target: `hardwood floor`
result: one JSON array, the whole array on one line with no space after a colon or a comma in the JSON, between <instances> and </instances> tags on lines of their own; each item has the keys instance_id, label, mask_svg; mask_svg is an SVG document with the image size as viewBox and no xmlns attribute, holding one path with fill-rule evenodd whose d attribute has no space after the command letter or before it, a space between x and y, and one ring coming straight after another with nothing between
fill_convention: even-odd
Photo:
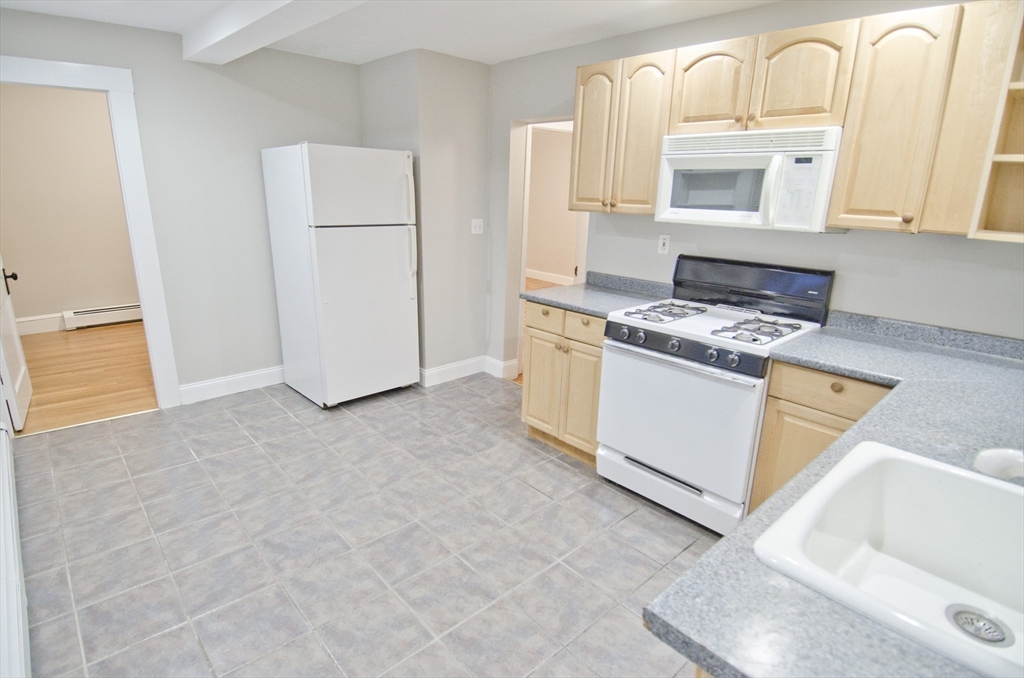
<instances>
[{"instance_id":1,"label":"hardwood floor","mask_svg":"<svg viewBox=\"0 0 1024 678\"><path fill-rule=\"evenodd\" d=\"M563 286L558 283L554 283L533 278L527 277L525 280L525 291L533 291L552 287Z\"/></svg>"},{"instance_id":2,"label":"hardwood floor","mask_svg":"<svg viewBox=\"0 0 1024 678\"><path fill-rule=\"evenodd\" d=\"M142 321L117 325L29 335L21 337L33 387L33 393L24 429L18 435L24 435L154 409L157 405L146 341Z\"/></svg>"}]
</instances>

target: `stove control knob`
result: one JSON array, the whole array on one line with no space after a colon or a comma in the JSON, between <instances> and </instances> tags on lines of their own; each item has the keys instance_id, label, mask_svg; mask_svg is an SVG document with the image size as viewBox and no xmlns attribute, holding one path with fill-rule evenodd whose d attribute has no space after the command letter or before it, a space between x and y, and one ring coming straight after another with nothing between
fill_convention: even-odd
<instances>
[{"instance_id":1,"label":"stove control knob","mask_svg":"<svg viewBox=\"0 0 1024 678\"><path fill-rule=\"evenodd\" d=\"M645 333L642 329L636 334L636 339L637 343L642 344L646 341L647 338Z\"/></svg>"},{"instance_id":2,"label":"stove control knob","mask_svg":"<svg viewBox=\"0 0 1024 678\"><path fill-rule=\"evenodd\" d=\"M679 339L672 339L668 344L668 349L673 352L677 352L680 350L681 346Z\"/></svg>"},{"instance_id":3,"label":"stove control knob","mask_svg":"<svg viewBox=\"0 0 1024 678\"><path fill-rule=\"evenodd\" d=\"M733 354L728 355L726 359L728 365L735 368L739 365L741 360L740 355L735 353L731 353Z\"/></svg>"},{"instance_id":4,"label":"stove control knob","mask_svg":"<svg viewBox=\"0 0 1024 678\"><path fill-rule=\"evenodd\" d=\"M717 349L709 348L706 352L705 356L709 362L715 362L718 358L719 355Z\"/></svg>"},{"instance_id":5,"label":"stove control knob","mask_svg":"<svg viewBox=\"0 0 1024 678\"><path fill-rule=\"evenodd\" d=\"M628 339L630 336L630 330L626 327L622 327L619 331L619 337L624 340Z\"/></svg>"}]
</instances>

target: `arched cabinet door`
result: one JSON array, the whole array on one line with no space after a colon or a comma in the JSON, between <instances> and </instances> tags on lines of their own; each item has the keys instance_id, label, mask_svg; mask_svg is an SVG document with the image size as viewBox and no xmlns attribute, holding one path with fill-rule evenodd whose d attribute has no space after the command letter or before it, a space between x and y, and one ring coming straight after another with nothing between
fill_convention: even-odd
<instances>
[{"instance_id":1,"label":"arched cabinet door","mask_svg":"<svg viewBox=\"0 0 1024 678\"><path fill-rule=\"evenodd\" d=\"M746 129L843 125L846 111L860 20L850 20L775 32L759 36L750 105Z\"/></svg>"},{"instance_id":2,"label":"arched cabinet door","mask_svg":"<svg viewBox=\"0 0 1024 678\"><path fill-rule=\"evenodd\" d=\"M685 134L732 131L745 129L758 37L751 36L677 49L668 134Z\"/></svg>"},{"instance_id":3,"label":"arched cabinet door","mask_svg":"<svg viewBox=\"0 0 1024 678\"><path fill-rule=\"evenodd\" d=\"M620 86L614 172L610 205L612 213L653 214L656 196L662 144L662 139L666 132L672 83L675 50L661 52L623 59Z\"/></svg>"},{"instance_id":4,"label":"arched cabinet door","mask_svg":"<svg viewBox=\"0 0 1024 678\"><path fill-rule=\"evenodd\" d=\"M610 195L619 93L619 82L622 60L616 60L577 68L572 154L572 161L570 169L570 210L595 211L609 211Z\"/></svg>"}]
</instances>

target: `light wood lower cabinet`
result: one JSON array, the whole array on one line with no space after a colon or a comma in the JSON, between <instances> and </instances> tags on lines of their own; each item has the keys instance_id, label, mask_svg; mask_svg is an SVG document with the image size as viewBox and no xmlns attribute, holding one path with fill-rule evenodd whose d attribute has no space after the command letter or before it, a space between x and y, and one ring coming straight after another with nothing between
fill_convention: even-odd
<instances>
[{"instance_id":1,"label":"light wood lower cabinet","mask_svg":"<svg viewBox=\"0 0 1024 678\"><path fill-rule=\"evenodd\" d=\"M542 433L548 442L558 442L585 453L592 458L596 451L596 430L602 354L601 346L605 321L600 318L565 311L527 302L524 358L522 419L531 429L531 433Z\"/></svg>"},{"instance_id":2,"label":"light wood lower cabinet","mask_svg":"<svg viewBox=\"0 0 1024 678\"><path fill-rule=\"evenodd\" d=\"M748 509L752 511L820 454L890 391L887 387L813 370L775 362L772 368L769 389Z\"/></svg>"}]
</instances>

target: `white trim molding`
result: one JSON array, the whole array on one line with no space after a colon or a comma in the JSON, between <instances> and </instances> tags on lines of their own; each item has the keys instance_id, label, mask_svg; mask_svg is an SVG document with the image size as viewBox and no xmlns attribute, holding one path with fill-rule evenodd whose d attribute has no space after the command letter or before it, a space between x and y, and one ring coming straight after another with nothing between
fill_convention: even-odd
<instances>
[{"instance_id":1,"label":"white trim molding","mask_svg":"<svg viewBox=\"0 0 1024 678\"><path fill-rule=\"evenodd\" d=\"M519 367L518 360L515 359L503 362L489 356L485 356L485 372L490 375L505 379L513 380L519 376Z\"/></svg>"},{"instance_id":2,"label":"white trim molding","mask_svg":"<svg viewBox=\"0 0 1024 678\"><path fill-rule=\"evenodd\" d=\"M180 404L185 405L222 396L284 383L284 366L276 366L204 381L185 384L180 387Z\"/></svg>"},{"instance_id":3,"label":"white trim molding","mask_svg":"<svg viewBox=\"0 0 1024 678\"><path fill-rule=\"evenodd\" d=\"M512 360L503 362L489 356L480 356L429 369L420 368L420 384L425 388L482 372L504 379L515 379L518 375L518 360Z\"/></svg>"},{"instance_id":4,"label":"white trim molding","mask_svg":"<svg viewBox=\"0 0 1024 678\"><path fill-rule=\"evenodd\" d=\"M51 332L55 332L65 330L65 327L62 313L40 315L20 318L16 319L17 327L19 336Z\"/></svg>"},{"instance_id":5,"label":"white trim molding","mask_svg":"<svg viewBox=\"0 0 1024 678\"><path fill-rule=\"evenodd\" d=\"M567 276L531 269L525 269L525 277L544 281L561 285L572 285L577 281L571 276Z\"/></svg>"},{"instance_id":6,"label":"white trim molding","mask_svg":"<svg viewBox=\"0 0 1024 678\"><path fill-rule=\"evenodd\" d=\"M170 326L157 249L140 139L132 76L130 69L8 56L0 56L0 82L106 91L122 193L157 400L161 408L173 407L182 401L171 337Z\"/></svg>"}]
</instances>

